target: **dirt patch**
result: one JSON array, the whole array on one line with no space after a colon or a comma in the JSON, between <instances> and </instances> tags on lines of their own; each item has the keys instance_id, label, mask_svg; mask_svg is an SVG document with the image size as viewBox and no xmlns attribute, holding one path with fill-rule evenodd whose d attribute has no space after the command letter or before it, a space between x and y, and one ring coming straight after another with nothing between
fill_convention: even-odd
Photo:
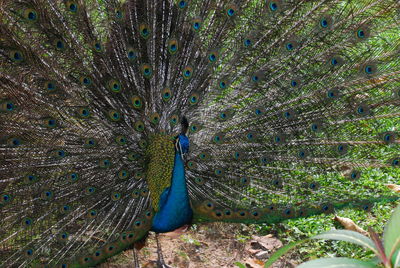
<instances>
[{"instance_id":1,"label":"dirt patch","mask_svg":"<svg viewBox=\"0 0 400 268\"><path fill-rule=\"evenodd\" d=\"M239 262L246 265L249 268L259 268L263 267L264 263L275 250L283 245L280 241L271 235L263 236L253 236L245 225L216 223L195 226L184 232L160 234L159 237L165 262L172 267L177 268L184 268L239 267L234 263ZM146 268L151 268L156 267L157 255L157 247L154 233L151 233L148 238L144 247L138 253L141 267ZM132 250L127 250L122 254L112 259L107 263L101 265L100 268L113 267L125 268L133 268L133 254ZM277 263L272 267L295 267L295 262L285 259Z\"/></svg>"}]
</instances>

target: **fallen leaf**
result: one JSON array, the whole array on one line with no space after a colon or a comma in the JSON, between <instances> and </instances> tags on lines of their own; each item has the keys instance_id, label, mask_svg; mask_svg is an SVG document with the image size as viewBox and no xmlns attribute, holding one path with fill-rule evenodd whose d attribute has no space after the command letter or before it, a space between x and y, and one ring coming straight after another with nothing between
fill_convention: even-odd
<instances>
[{"instance_id":1,"label":"fallen leaf","mask_svg":"<svg viewBox=\"0 0 400 268\"><path fill-rule=\"evenodd\" d=\"M247 249L247 251L248 252L252 255L254 255L260 252L262 250L260 249L254 249L251 248Z\"/></svg>"},{"instance_id":2,"label":"fallen leaf","mask_svg":"<svg viewBox=\"0 0 400 268\"><path fill-rule=\"evenodd\" d=\"M246 262L246 267L251 268L263 268L264 266L264 262L261 261L256 259L247 259Z\"/></svg>"},{"instance_id":3,"label":"fallen leaf","mask_svg":"<svg viewBox=\"0 0 400 268\"><path fill-rule=\"evenodd\" d=\"M386 184L386 186L395 192L400 193L400 185L392 184Z\"/></svg>"},{"instance_id":4,"label":"fallen leaf","mask_svg":"<svg viewBox=\"0 0 400 268\"><path fill-rule=\"evenodd\" d=\"M258 260L264 260L270 257L270 253L267 251L262 251L258 252L255 256Z\"/></svg>"},{"instance_id":5,"label":"fallen leaf","mask_svg":"<svg viewBox=\"0 0 400 268\"><path fill-rule=\"evenodd\" d=\"M270 235L262 236L263 237L257 236L252 236L253 241L250 241L250 244L253 249L259 249L268 250L270 251L274 249L279 248L283 246L282 242L278 239L269 234Z\"/></svg>"},{"instance_id":6,"label":"fallen leaf","mask_svg":"<svg viewBox=\"0 0 400 268\"><path fill-rule=\"evenodd\" d=\"M364 235L368 235L368 232L363 229L354 223L351 219L343 217L336 216L332 219L338 222L347 230L355 231Z\"/></svg>"}]
</instances>

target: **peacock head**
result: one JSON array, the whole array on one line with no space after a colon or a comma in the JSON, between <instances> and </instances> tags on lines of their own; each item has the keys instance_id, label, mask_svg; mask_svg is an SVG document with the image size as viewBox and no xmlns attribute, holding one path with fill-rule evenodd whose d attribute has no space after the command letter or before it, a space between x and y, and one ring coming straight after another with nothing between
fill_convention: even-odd
<instances>
[{"instance_id":1,"label":"peacock head","mask_svg":"<svg viewBox=\"0 0 400 268\"><path fill-rule=\"evenodd\" d=\"M177 149L179 153L183 155L189 152L189 141L188 137L184 134L180 134L177 139Z\"/></svg>"},{"instance_id":2,"label":"peacock head","mask_svg":"<svg viewBox=\"0 0 400 268\"><path fill-rule=\"evenodd\" d=\"M189 152L189 140L187 136L189 125L188 119L184 116L183 116L181 120L181 132L176 139L176 150L183 156L187 153Z\"/></svg>"}]
</instances>

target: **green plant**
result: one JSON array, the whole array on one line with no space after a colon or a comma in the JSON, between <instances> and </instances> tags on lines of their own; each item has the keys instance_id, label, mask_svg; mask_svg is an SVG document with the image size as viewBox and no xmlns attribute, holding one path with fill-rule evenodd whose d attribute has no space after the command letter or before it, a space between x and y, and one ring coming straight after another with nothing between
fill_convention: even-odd
<instances>
[{"instance_id":1,"label":"green plant","mask_svg":"<svg viewBox=\"0 0 400 268\"><path fill-rule=\"evenodd\" d=\"M394 211L390 219L385 228L383 235L383 240L380 239L377 233L370 228L369 231L370 238L354 231L344 230L333 230L299 241L290 243L280 249L271 256L269 260L265 263L265 267L270 267L273 263L290 250L299 245L311 239L337 240L349 242L358 245L360 245L372 251L377 256L375 258L364 261L348 258L341 257L331 258L326 258L318 259L306 262L298 266L299 268L324 267L361 267L379 267L382 265L386 268L393 268L400 267L400 205Z\"/></svg>"},{"instance_id":2,"label":"green plant","mask_svg":"<svg viewBox=\"0 0 400 268\"><path fill-rule=\"evenodd\" d=\"M237 267L242 268L246 268L246 265L240 262L236 262L234 263Z\"/></svg>"},{"instance_id":3,"label":"green plant","mask_svg":"<svg viewBox=\"0 0 400 268\"><path fill-rule=\"evenodd\" d=\"M194 244L195 246L199 246L202 244L199 241L193 238L189 235L182 235L180 238L183 242L191 244Z\"/></svg>"}]
</instances>

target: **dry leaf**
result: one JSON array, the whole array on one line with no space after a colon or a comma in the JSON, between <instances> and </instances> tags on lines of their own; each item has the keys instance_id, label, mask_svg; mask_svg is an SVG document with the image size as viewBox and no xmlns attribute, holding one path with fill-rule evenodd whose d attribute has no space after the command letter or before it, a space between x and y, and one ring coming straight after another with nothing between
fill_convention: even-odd
<instances>
[{"instance_id":1,"label":"dry leaf","mask_svg":"<svg viewBox=\"0 0 400 268\"><path fill-rule=\"evenodd\" d=\"M368 232L363 229L354 223L351 219L342 217L336 216L332 219L338 222L347 230L355 231L364 235L368 235Z\"/></svg>"},{"instance_id":2,"label":"dry leaf","mask_svg":"<svg viewBox=\"0 0 400 268\"><path fill-rule=\"evenodd\" d=\"M262 249L271 251L272 250L282 247L283 245L281 241L269 234L270 235L262 236L263 237L253 235L252 238L253 240L250 241L250 245L251 245L253 249Z\"/></svg>"},{"instance_id":3,"label":"dry leaf","mask_svg":"<svg viewBox=\"0 0 400 268\"><path fill-rule=\"evenodd\" d=\"M254 249L251 248L247 249L247 252L249 252L249 254L254 255L260 252L262 250L260 249Z\"/></svg>"},{"instance_id":4,"label":"dry leaf","mask_svg":"<svg viewBox=\"0 0 400 268\"><path fill-rule=\"evenodd\" d=\"M386 186L395 192L400 193L400 185L392 184L386 184Z\"/></svg>"},{"instance_id":5,"label":"dry leaf","mask_svg":"<svg viewBox=\"0 0 400 268\"><path fill-rule=\"evenodd\" d=\"M246 262L246 267L251 268L263 268L264 266L264 262L256 259L247 259Z\"/></svg>"}]
</instances>

